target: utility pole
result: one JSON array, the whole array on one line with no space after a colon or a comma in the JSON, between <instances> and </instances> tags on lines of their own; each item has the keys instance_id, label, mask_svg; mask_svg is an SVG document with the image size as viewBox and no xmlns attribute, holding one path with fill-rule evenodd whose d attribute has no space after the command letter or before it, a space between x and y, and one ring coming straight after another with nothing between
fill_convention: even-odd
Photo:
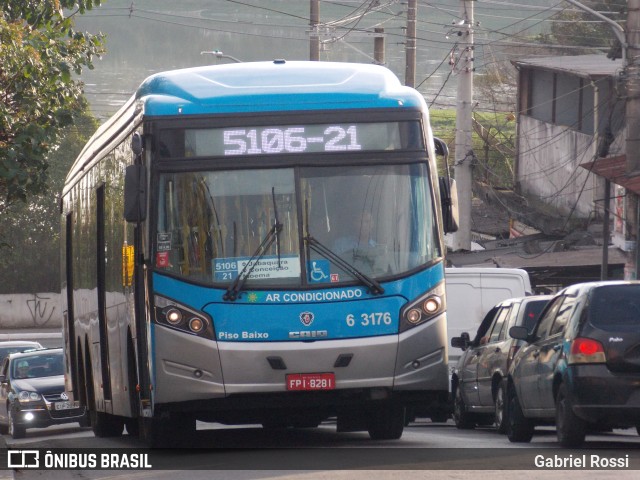
<instances>
[{"instance_id":1,"label":"utility pole","mask_svg":"<svg viewBox=\"0 0 640 480\"><path fill-rule=\"evenodd\" d=\"M628 9L626 27L626 45L627 51L624 75L626 79L626 142L625 146L626 154L626 175L631 176L640 175L640 0L628 0L627 5ZM625 279L638 279L639 260L640 258L638 244L640 239L639 228L640 207L637 195L627 190L625 214L628 230L625 236L634 246L632 250L627 253L627 261L625 267Z\"/></svg>"},{"instance_id":2,"label":"utility pole","mask_svg":"<svg viewBox=\"0 0 640 480\"><path fill-rule=\"evenodd\" d=\"M385 65L385 45L384 28L380 27L376 27L374 30L375 34L374 41L374 58L375 64L380 65Z\"/></svg>"},{"instance_id":3,"label":"utility pole","mask_svg":"<svg viewBox=\"0 0 640 480\"><path fill-rule=\"evenodd\" d=\"M320 39L319 35L320 11L319 0L310 0L310 25L311 29L310 34L310 50L309 59L312 61L320 61Z\"/></svg>"},{"instance_id":4,"label":"utility pole","mask_svg":"<svg viewBox=\"0 0 640 480\"><path fill-rule=\"evenodd\" d=\"M417 4L417 0L409 0L408 2L406 35L405 50L406 55L405 76L405 86L415 87L416 56L416 26Z\"/></svg>"},{"instance_id":5,"label":"utility pole","mask_svg":"<svg viewBox=\"0 0 640 480\"><path fill-rule=\"evenodd\" d=\"M473 169L473 161L475 157L472 148L472 133L473 83L474 61L474 40L473 36L474 16L474 0L460 0L460 14L461 18L458 24L458 42L460 46L460 52L457 60L453 66L457 75L457 94L455 152L454 173L457 186L459 213L459 230L453 234L453 250L471 250L471 217Z\"/></svg>"}]
</instances>

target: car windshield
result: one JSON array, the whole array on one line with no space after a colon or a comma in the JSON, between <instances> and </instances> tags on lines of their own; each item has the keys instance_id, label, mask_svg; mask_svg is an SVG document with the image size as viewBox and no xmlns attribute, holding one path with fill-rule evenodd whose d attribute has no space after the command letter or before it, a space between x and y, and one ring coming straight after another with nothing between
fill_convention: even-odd
<instances>
[{"instance_id":1,"label":"car windshield","mask_svg":"<svg viewBox=\"0 0 640 480\"><path fill-rule=\"evenodd\" d=\"M640 284L625 284L623 285L609 285L596 288L593 292L589 308L589 321L594 326L606 330L637 331L640 326Z\"/></svg>"},{"instance_id":2,"label":"car windshield","mask_svg":"<svg viewBox=\"0 0 640 480\"><path fill-rule=\"evenodd\" d=\"M21 379L47 377L62 375L64 374L63 363L63 357L62 353L49 352L45 353L16 358L12 360L12 378L17 379Z\"/></svg>"},{"instance_id":3,"label":"car windshield","mask_svg":"<svg viewBox=\"0 0 640 480\"><path fill-rule=\"evenodd\" d=\"M306 284L351 282L405 273L440 256L440 246L434 219L435 215L426 164L337 167L320 167L168 173L161 175L155 248L155 266L159 270L207 283L230 285L242 274L247 277L242 283L251 286L281 285L294 286ZM329 251L316 248L319 243Z\"/></svg>"},{"instance_id":4,"label":"car windshield","mask_svg":"<svg viewBox=\"0 0 640 480\"><path fill-rule=\"evenodd\" d=\"M23 352L30 349L40 348L40 346L36 344L32 344L34 345L4 346L0 347L0 364L9 354Z\"/></svg>"}]
</instances>

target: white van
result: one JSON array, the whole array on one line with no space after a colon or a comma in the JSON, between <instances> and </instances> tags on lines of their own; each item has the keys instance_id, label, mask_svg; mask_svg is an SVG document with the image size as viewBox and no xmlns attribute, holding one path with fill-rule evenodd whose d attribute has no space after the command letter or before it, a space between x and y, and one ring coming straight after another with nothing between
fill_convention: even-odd
<instances>
[{"instance_id":1,"label":"white van","mask_svg":"<svg viewBox=\"0 0 640 480\"><path fill-rule=\"evenodd\" d=\"M533 294L528 273L524 270L520 269L500 268L465 267L461 268L445 268L445 274L448 334L448 347L452 338L460 336L462 332L467 332L473 337L484 317L491 308L502 301L510 298L527 296ZM449 366L450 370L456 365L461 353L459 349L449 349Z\"/></svg>"},{"instance_id":2,"label":"white van","mask_svg":"<svg viewBox=\"0 0 640 480\"><path fill-rule=\"evenodd\" d=\"M448 360L450 375L456 366L462 353L460 349L451 347L451 338L460 336L462 332L468 332L473 337L484 317L492 307L506 299L525 296L533 294L529 277L527 271L520 269L469 267L460 268L445 268L445 275L448 334L447 346L448 350ZM430 405L423 408L415 408L408 410L406 419L407 423L421 416L429 416L433 422L446 422L453 410L453 403L450 397L447 405Z\"/></svg>"}]
</instances>

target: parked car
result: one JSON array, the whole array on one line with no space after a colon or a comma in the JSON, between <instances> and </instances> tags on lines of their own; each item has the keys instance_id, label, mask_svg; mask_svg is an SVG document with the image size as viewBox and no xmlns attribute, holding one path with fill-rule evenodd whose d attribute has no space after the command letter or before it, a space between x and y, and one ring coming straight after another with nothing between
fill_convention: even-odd
<instances>
[{"instance_id":1,"label":"parked car","mask_svg":"<svg viewBox=\"0 0 640 480\"><path fill-rule=\"evenodd\" d=\"M575 447L582 444L589 430L640 426L640 301L640 282L609 281L578 284L564 289L552 298L540 317L532 334L523 327L512 327L509 332L512 337L527 342L514 358L509 372L507 389L508 407L507 435L512 442L527 442L531 440L536 424L555 424L559 443L566 447Z\"/></svg>"},{"instance_id":2,"label":"parked car","mask_svg":"<svg viewBox=\"0 0 640 480\"><path fill-rule=\"evenodd\" d=\"M79 422L81 426L88 426L89 422L84 407L79 406L78 401L70 401L64 391L64 381L63 352L62 348L33 350L27 352L10 354L3 362L0 368L0 428L4 433L8 432L14 438L24 438L27 428L40 428L63 423Z\"/></svg>"},{"instance_id":3,"label":"parked car","mask_svg":"<svg viewBox=\"0 0 640 480\"><path fill-rule=\"evenodd\" d=\"M531 332L540 313L551 297L550 295L533 296L507 299L491 308L480 324L473 341L467 332L463 332L461 336L452 338L451 343L452 347L462 348L463 352L452 374L453 415L456 426L461 429L472 429L478 424L494 424L500 433L506 432L506 418L504 414L505 380L511 362L518 349L524 342L510 338L507 333L512 326L523 326Z\"/></svg>"},{"instance_id":4,"label":"parked car","mask_svg":"<svg viewBox=\"0 0 640 480\"><path fill-rule=\"evenodd\" d=\"M26 350L37 349L43 348L41 344L37 342L33 341L26 341L13 340L9 341L0 341L0 365L9 354L14 353L22 352Z\"/></svg>"}]
</instances>

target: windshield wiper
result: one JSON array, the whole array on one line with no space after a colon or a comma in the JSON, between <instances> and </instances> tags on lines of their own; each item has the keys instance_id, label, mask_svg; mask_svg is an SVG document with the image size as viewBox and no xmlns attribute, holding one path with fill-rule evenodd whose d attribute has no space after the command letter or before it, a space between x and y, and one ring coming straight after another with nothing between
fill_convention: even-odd
<instances>
[{"instance_id":1,"label":"windshield wiper","mask_svg":"<svg viewBox=\"0 0 640 480\"><path fill-rule=\"evenodd\" d=\"M274 204L274 224L265 236L256 250L240 272L232 284L228 287L226 292L223 296L223 300L234 301L240 297L245 282L257 265L259 261L270 248L274 241L277 241L276 247L278 258L278 268L281 268L280 251L280 233L283 228L283 224L279 222L275 198L275 190L272 186L272 196Z\"/></svg>"},{"instance_id":2,"label":"windshield wiper","mask_svg":"<svg viewBox=\"0 0 640 480\"><path fill-rule=\"evenodd\" d=\"M245 282L257 265L259 261L265 254L276 239L283 227L283 225L279 223L275 223L271 229L267 233L262 241L247 263L236 278L234 282L228 287L226 292L223 297L223 300L235 301L239 297Z\"/></svg>"},{"instance_id":3,"label":"windshield wiper","mask_svg":"<svg viewBox=\"0 0 640 480\"><path fill-rule=\"evenodd\" d=\"M384 289L381 284L374 279L363 273L320 242L309 234L307 234L304 238L309 247L324 257L356 278L370 289L371 293L375 295L382 294L384 293Z\"/></svg>"}]
</instances>

